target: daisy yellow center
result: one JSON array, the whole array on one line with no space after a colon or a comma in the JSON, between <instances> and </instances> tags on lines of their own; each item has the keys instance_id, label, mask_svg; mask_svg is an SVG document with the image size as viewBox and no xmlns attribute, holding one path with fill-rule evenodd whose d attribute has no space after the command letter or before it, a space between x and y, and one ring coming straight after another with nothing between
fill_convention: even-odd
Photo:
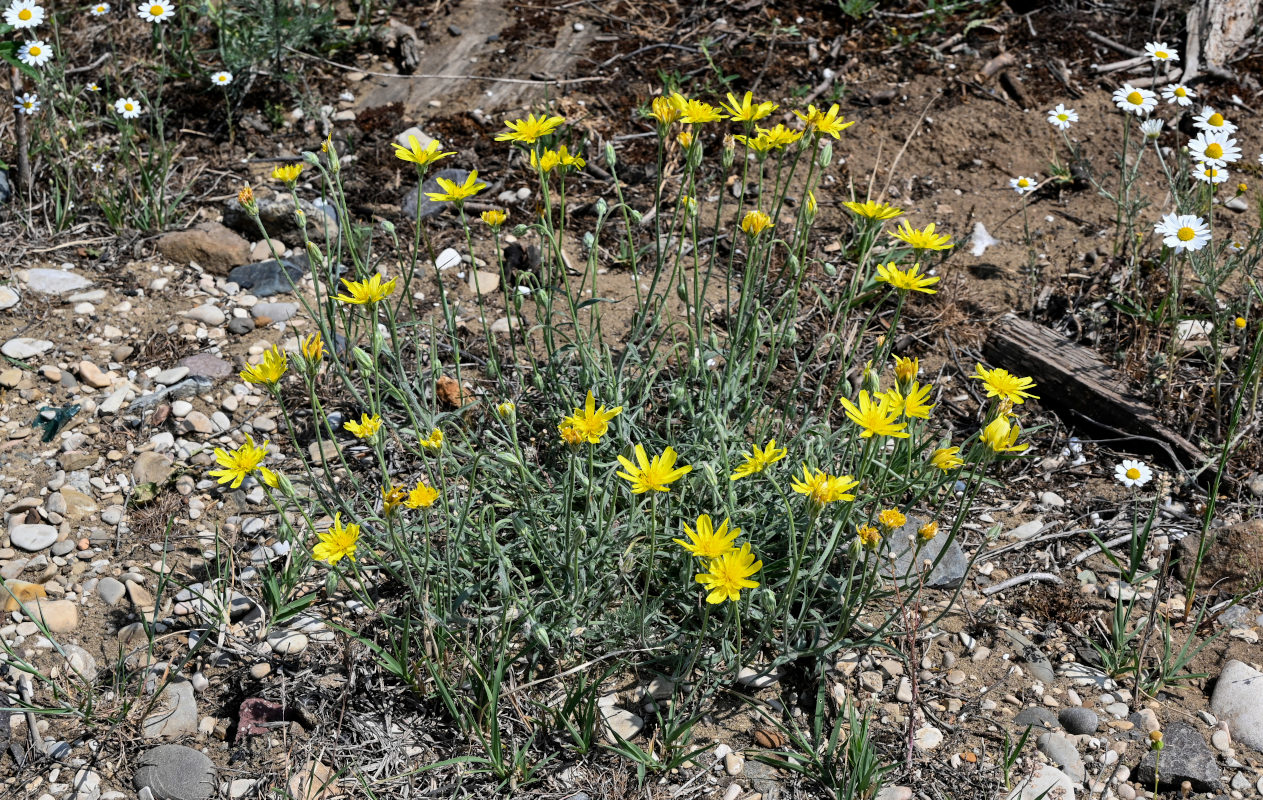
<instances>
[{"instance_id":1,"label":"daisy yellow center","mask_svg":"<svg viewBox=\"0 0 1263 800\"><path fill-rule=\"evenodd\" d=\"M1224 125L1224 117L1218 113L1213 113L1207 120L1207 124L1217 127Z\"/></svg>"},{"instance_id":2,"label":"daisy yellow center","mask_svg":"<svg viewBox=\"0 0 1263 800\"><path fill-rule=\"evenodd\" d=\"M26 21L31 19L33 15L32 11L29 9L22 9L18 14L18 18L23 21Z\"/></svg>"},{"instance_id":3,"label":"daisy yellow center","mask_svg":"<svg viewBox=\"0 0 1263 800\"><path fill-rule=\"evenodd\" d=\"M1183 87L1177 87L1173 93L1176 97L1180 97L1183 98L1187 96L1187 90Z\"/></svg>"},{"instance_id":4,"label":"daisy yellow center","mask_svg":"<svg viewBox=\"0 0 1263 800\"><path fill-rule=\"evenodd\" d=\"M1154 54L1156 58L1163 59L1167 59L1169 54L1165 51L1161 50L1157 50Z\"/></svg>"},{"instance_id":5,"label":"daisy yellow center","mask_svg":"<svg viewBox=\"0 0 1263 800\"><path fill-rule=\"evenodd\" d=\"M1222 157L1224 153L1223 146L1216 142L1213 142L1205 147L1205 153L1208 158L1213 158L1217 159Z\"/></svg>"},{"instance_id":6,"label":"daisy yellow center","mask_svg":"<svg viewBox=\"0 0 1263 800\"><path fill-rule=\"evenodd\" d=\"M1140 478L1141 472L1137 468L1133 467L1127 470L1125 474L1128 479L1132 480L1136 480Z\"/></svg>"},{"instance_id":7,"label":"daisy yellow center","mask_svg":"<svg viewBox=\"0 0 1263 800\"><path fill-rule=\"evenodd\" d=\"M38 57L42 52L42 48L33 44L29 49L29 54L34 57Z\"/></svg>"},{"instance_id":8,"label":"daisy yellow center","mask_svg":"<svg viewBox=\"0 0 1263 800\"><path fill-rule=\"evenodd\" d=\"M129 103L125 103L124 106L125 110L130 111L134 108L133 104Z\"/></svg>"},{"instance_id":9,"label":"daisy yellow center","mask_svg":"<svg viewBox=\"0 0 1263 800\"><path fill-rule=\"evenodd\" d=\"M150 7L150 14L153 16L161 16L165 10L163 6L155 4Z\"/></svg>"},{"instance_id":10,"label":"daisy yellow center","mask_svg":"<svg viewBox=\"0 0 1263 800\"><path fill-rule=\"evenodd\" d=\"M1130 104L1137 105L1141 105L1143 101L1142 95L1137 91L1133 91L1127 95L1126 99Z\"/></svg>"},{"instance_id":11,"label":"daisy yellow center","mask_svg":"<svg viewBox=\"0 0 1263 800\"><path fill-rule=\"evenodd\" d=\"M1023 188L1029 187L1030 183L1028 179L1023 178L1019 180L1018 185Z\"/></svg>"},{"instance_id":12,"label":"daisy yellow center","mask_svg":"<svg viewBox=\"0 0 1263 800\"><path fill-rule=\"evenodd\" d=\"M1067 115L1063 113L1056 116L1058 120L1063 122L1068 121L1068 115Z\"/></svg>"},{"instance_id":13,"label":"daisy yellow center","mask_svg":"<svg viewBox=\"0 0 1263 800\"><path fill-rule=\"evenodd\" d=\"M1177 230L1177 238L1181 241L1190 241L1194 239L1196 234L1193 228L1186 226Z\"/></svg>"}]
</instances>

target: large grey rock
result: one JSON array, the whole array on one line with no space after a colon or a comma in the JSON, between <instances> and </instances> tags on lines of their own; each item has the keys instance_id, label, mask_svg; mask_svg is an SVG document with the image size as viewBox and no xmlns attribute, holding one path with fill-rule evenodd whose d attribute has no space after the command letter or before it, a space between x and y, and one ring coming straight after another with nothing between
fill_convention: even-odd
<instances>
[{"instance_id":1,"label":"large grey rock","mask_svg":"<svg viewBox=\"0 0 1263 800\"><path fill-rule=\"evenodd\" d=\"M52 525L25 523L13 527L10 531L10 541L13 546L29 552L36 552L47 548L56 542L59 534L57 528Z\"/></svg>"},{"instance_id":2,"label":"large grey rock","mask_svg":"<svg viewBox=\"0 0 1263 800\"><path fill-rule=\"evenodd\" d=\"M29 288L37 292L48 294L61 294L85 288L92 285L92 281L73 271L47 268L34 268L27 271L26 282Z\"/></svg>"},{"instance_id":3,"label":"large grey rock","mask_svg":"<svg viewBox=\"0 0 1263 800\"><path fill-rule=\"evenodd\" d=\"M1222 772L1217 763L1214 751L1207 745L1200 732L1187 723L1174 723L1164 731L1160 762L1157 751L1150 750L1143 758L1137 770L1137 781L1142 785L1153 786L1156 768L1159 785L1177 789L1186 780L1196 792L1218 792L1222 785Z\"/></svg>"},{"instance_id":4,"label":"large grey rock","mask_svg":"<svg viewBox=\"0 0 1263 800\"><path fill-rule=\"evenodd\" d=\"M133 777L133 783L138 790L148 789L156 800L206 800L214 795L216 789L214 765L206 755L194 749L178 745L163 745L145 752L140 757L138 767Z\"/></svg>"},{"instance_id":5,"label":"large grey rock","mask_svg":"<svg viewBox=\"0 0 1263 800\"><path fill-rule=\"evenodd\" d=\"M52 349L55 345L51 341L28 337L16 337L5 342L0 348L0 353L8 357L18 360L24 360L32 358Z\"/></svg>"},{"instance_id":6,"label":"large grey rock","mask_svg":"<svg viewBox=\"0 0 1263 800\"><path fill-rule=\"evenodd\" d=\"M281 240L292 247L303 245L301 229L296 216L293 199L287 191L283 193L257 189L255 193L259 214L258 218L269 237ZM322 243L331 240L336 241L339 234L339 225L335 217L306 199L300 199L300 206L307 221L306 232L311 242ZM250 216L234 196L226 205L223 217L225 225L253 238L259 237L259 228L254 218Z\"/></svg>"},{"instance_id":7,"label":"large grey rock","mask_svg":"<svg viewBox=\"0 0 1263 800\"><path fill-rule=\"evenodd\" d=\"M1014 719L1014 724L1023 729L1029 726L1035 729L1032 733L1039 734L1040 730L1051 731L1059 730L1061 726L1055 714L1048 709L1041 706L1031 706L1018 713Z\"/></svg>"},{"instance_id":8,"label":"large grey rock","mask_svg":"<svg viewBox=\"0 0 1263 800\"><path fill-rule=\"evenodd\" d=\"M1077 783L1082 783L1086 777L1086 767L1074 744L1064 736L1058 733L1049 732L1040 736L1037 741L1037 749L1058 765L1064 773Z\"/></svg>"},{"instance_id":9,"label":"large grey rock","mask_svg":"<svg viewBox=\"0 0 1263 800\"><path fill-rule=\"evenodd\" d=\"M134 480L138 483L146 483L165 484L174 470L173 459L169 456L151 451L147 451L139 454L132 470Z\"/></svg>"},{"instance_id":10,"label":"large grey rock","mask_svg":"<svg viewBox=\"0 0 1263 800\"><path fill-rule=\"evenodd\" d=\"M170 683L164 690L155 713L143 720L142 725L144 738L176 738L186 735L196 735L199 718L192 684L184 679Z\"/></svg>"},{"instance_id":11,"label":"large grey rock","mask_svg":"<svg viewBox=\"0 0 1263 800\"><path fill-rule=\"evenodd\" d=\"M1021 778L1016 786L1006 800L1075 800L1074 782L1062 771L1050 765L1041 764L1036 766L1031 774Z\"/></svg>"},{"instance_id":12,"label":"large grey rock","mask_svg":"<svg viewBox=\"0 0 1263 800\"><path fill-rule=\"evenodd\" d=\"M1099 725L1099 718L1095 711L1087 708L1073 706L1064 708L1059 712L1058 719L1067 732L1077 735L1085 735L1095 733Z\"/></svg>"},{"instance_id":13,"label":"large grey rock","mask_svg":"<svg viewBox=\"0 0 1263 800\"><path fill-rule=\"evenodd\" d=\"M270 259L261 262L243 265L232 270L228 275L228 280L235 283L258 298L267 297L282 293L291 293L295 284L306 274L308 267L308 260L305 254L297 254L279 261Z\"/></svg>"},{"instance_id":14,"label":"large grey rock","mask_svg":"<svg viewBox=\"0 0 1263 800\"><path fill-rule=\"evenodd\" d=\"M969 561L959 543L943 531L917 550L917 531L925 524L925 520L910 516L904 525L889 535L889 553L892 560L885 565L885 575L914 582L926 562L934 565L925 580L925 586L936 589L953 589L960 586L965 576Z\"/></svg>"},{"instance_id":15,"label":"large grey rock","mask_svg":"<svg viewBox=\"0 0 1263 800\"><path fill-rule=\"evenodd\" d=\"M1217 681L1211 700L1211 710L1219 719L1227 722L1233 740L1241 743L1257 751L1263 752L1263 674L1240 661L1230 660L1224 666Z\"/></svg>"},{"instance_id":16,"label":"large grey rock","mask_svg":"<svg viewBox=\"0 0 1263 800\"><path fill-rule=\"evenodd\" d=\"M420 208L420 218L430 218L438 215L453 204L433 201L424 195L429 192L443 192L444 190L437 181L439 177L462 184L467 180L470 174L467 170L452 168L437 171L426 178L421 187ZM401 203L402 210L405 215L414 219L418 217L418 197L417 192L414 187L403 196Z\"/></svg>"}]
</instances>

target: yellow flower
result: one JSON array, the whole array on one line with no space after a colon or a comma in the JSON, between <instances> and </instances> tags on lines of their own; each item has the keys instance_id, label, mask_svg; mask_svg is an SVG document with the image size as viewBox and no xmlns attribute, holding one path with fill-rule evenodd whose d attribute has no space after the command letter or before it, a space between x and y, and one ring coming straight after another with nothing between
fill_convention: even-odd
<instances>
[{"instance_id":1,"label":"yellow flower","mask_svg":"<svg viewBox=\"0 0 1263 800\"><path fill-rule=\"evenodd\" d=\"M258 470L260 474L260 481L269 488L276 489L280 488L280 476L275 472L265 467L260 466Z\"/></svg>"},{"instance_id":2,"label":"yellow flower","mask_svg":"<svg viewBox=\"0 0 1263 800\"><path fill-rule=\"evenodd\" d=\"M325 352L324 345L320 331L308 336L301 340L300 351L309 364L314 365L318 363L322 358Z\"/></svg>"},{"instance_id":3,"label":"yellow flower","mask_svg":"<svg viewBox=\"0 0 1263 800\"><path fill-rule=\"evenodd\" d=\"M511 420L515 417L516 407L514 403L509 401L505 401L496 406L496 412L499 417L504 420Z\"/></svg>"},{"instance_id":4,"label":"yellow flower","mask_svg":"<svg viewBox=\"0 0 1263 800\"><path fill-rule=\"evenodd\" d=\"M481 213L481 220L494 230L498 230L504 224L507 219L507 214L504 210L492 209Z\"/></svg>"},{"instance_id":5,"label":"yellow flower","mask_svg":"<svg viewBox=\"0 0 1263 800\"><path fill-rule=\"evenodd\" d=\"M741 590L747 588L757 588L759 583L748 578L760 570L762 566L762 560L756 561L748 543L737 550L732 550L717 558L710 560L707 564L707 571L696 575L694 579L708 590L707 603L717 604L727 600L735 602L739 600Z\"/></svg>"},{"instance_id":6,"label":"yellow flower","mask_svg":"<svg viewBox=\"0 0 1263 800\"><path fill-rule=\"evenodd\" d=\"M760 154L764 154L773 148L771 140L760 134L759 136L753 137L742 135L735 135L733 140L742 142L746 147Z\"/></svg>"},{"instance_id":7,"label":"yellow flower","mask_svg":"<svg viewBox=\"0 0 1263 800\"><path fill-rule=\"evenodd\" d=\"M839 117L839 104L834 104L826 111L819 110L813 105L809 105L806 113L795 110L794 114L804 121L808 128L813 128L817 133L829 135L836 139L840 139L840 132L851 126L855 122L845 122L843 118Z\"/></svg>"},{"instance_id":8,"label":"yellow flower","mask_svg":"<svg viewBox=\"0 0 1263 800\"><path fill-rule=\"evenodd\" d=\"M1241 329L1245 328L1247 325L1247 320L1243 317L1239 316L1234 319L1234 324L1236 328Z\"/></svg>"},{"instance_id":9,"label":"yellow flower","mask_svg":"<svg viewBox=\"0 0 1263 800\"><path fill-rule=\"evenodd\" d=\"M1035 384L1031 378L1015 376L1003 369L999 368L987 370L980 364L976 364L976 373L970 377L983 381L988 397L999 397L1011 403L1018 404L1024 404L1026 398L1039 399L1039 397L1029 393L1029 389L1034 388Z\"/></svg>"},{"instance_id":10,"label":"yellow flower","mask_svg":"<svg viewBox=\"0 0 1263 800\"><path fill-rule=\"evenodd\" d=\"M899 411L891 408L886 402L873 402L867 390L861 390L858 407L847 398L841 398L841 402L849 419L862 428L861 438L868 438L874 436L889 436L899 438L908 438L909 434L903 430L907 424L897 422Z\"/></svg>"},{"instance_id":11,"label":"yellow flower","mask_svg":"<svg viewBox=\"0 0 1263 800\"><path fill-rule=\"evenodd\" d=\"M212 477L216 477L221 484L229 484L229 488L234 489L239 488L245 478L255 472L264 469L260 466L267 455L268 440L256 446L251 436L247 435L246 442L231 452L218 447L214 451L217 463L223 468L209 472Z\"/></svg>"},{"instance_id":12,"label":"yellow flower","mask_svg":"<svg viewBox=\"0 0 1263 800\"><path fill-rule=\"evenodd\" d=\"M405 504L408 508L414 509L427 508L434 504L439 496L439 492L435 489L427 485L419 480L415 487L408 492Z\"/></svg>"},{"instance_id":13,"label":"yellow flower","mask_svg":"<svg viewBox=\"0 0 1263 800\"><path fill-rule=\"evenodd\" d=\"M381 490L383 499L383 512L386 516L390 516L405 499L408 493L406 489L402 486L393 486L387 487L383 486Z\"/></svg>"},{"instance_id":14,"label":"yellow flower","mask_svg":"<svg viewBox=\"0 0 1263 800\"><path fill-rule=\"evenodd\" d=\"M763 471L773 463L782 459L786 456L787 452L786 448L777 448L775 439L773 437L763 449L756 445L752 446L752 453L743 451L744 463L736 468L729 479L734 481Z\"/></svg>"},{"instance_id":15,"label":"yellow flower","mask_svg":"<svg viewBox=\"0 0 1263 800\"><path fill-rule=\"evenodd\" d=\"M272 176L274 179L287 184L294 184L303 170L303 165L299 163L285 165L279 166L273 169Z\"/></svg>"},{"instance_id":16,"label":"yellow flower","mask_svg":"<svg viewBox=\"0 0 1263 800\"><path fill-rule=\"evenodd\" d=\"M764 212L756 210L748 212L744 217L741 223L740 228L748 235L756 237L758 236L773 225L771 218Z\"/></svg>"},{"instance_id":17,"label":"yellow flower","mask_svg":"<svg viewBox=\"0 0 1263 800\"><path fill-rule=\"evenodd\" d=\"M931 541L937 534L939 525L937 521L931 521L919 527L917 533L918 539L923 543Z\"/></svg>"},{"instance_id":18,"label":"yellow flower","mask_svg":"<svg viewBox=\"0 0 1263 800\"><path fill-rule=\"evenodd\" d=\"M1011 423L1009 417L1002 415L991 422L983 431L980 439L991 448L995 453L1024 451L1030 446L1026 443L1019 445L1015 444L1016 440L1020 434L1020 426Z\"/></svg>"},{"instance_id":19,"label":"yellow flower","mask_svg":"<svg viewBox=\"0 0 1263 800\"><path fill-rule=\"evenodd\" d=\"M276 345L263 353L263 361L256 365L250 366L239 374L244 383L263 384L271 387L276 385L287 371L288 363L287 357Z\"/></svg>"},{"instance_id":20,"label":"yellow flower","mask_svg":"<svg viewBox=\"0 0 1263 800\"><path fill-rule=\"evenodd\" d=\"M936 251L945 250L951 248L950 236L945 234L935 234L935 223L930 223L922 230L913 229L905 220L892 236L904 242L915 250L929 250Z\"/></svg>"},{"instance_id":21,"label":"yellow flower","mask_svg":"<svg viewBox=\"0 0 1263 800\"><path fill-rule=\"evenodd\" d=\"M883 509L877 516L877 521L879 525L889 531L896 529L904 525L907 520L905 515L897 509Z\"/></svg>"},{"instance_id":22,"label":"yellow flower","mask_svg":"<svg viewBox=\"0 0 1263 800\"><path fill-rule=\"evenodd\" d=\"M353 281L342 279L349 294L337 294L334 298L344 303L355 304L369 304L379 302L392 294L395 287L396 278L383 282L381 274L376 274L365 281Z\"/></svg>"},{"instance_id":23,"label":"yellow flower","mask_svg":"<svg viewBox=\"0 0 1263 800\"><path fill-rule=\"evenodd\" d=\"M588 441L586 434L578 428L573 425L561 425L559 428L560 436L564 442L572 447L577 447Z\"/></svg>"},{"instance_id":24,"label":"yellow flower","mask_svg":"<svg viewBox=\"0 0 1263 800\"><path fill-rule=\"evenodd\" d=\"M728 529L730 520L725 518L719 528L715 530L710 515L703 514L696 519L697 528L696 532L686 524L683 525L685 533L690 542L680 538L672 540L695 557L706 559L718 558L734 549L734 542L741 532L739 528Z\"/></svg>"},{"instance_id":25,"label":"yellow flower","mask_svg":"<svg viewBox=\"0 0 1263 800\"><path fill-rule=\"evenodd\" d=\"M635 494L641 494L651 491L668 492L670 485L691 471L692 467L687 465L678 468L674 466L679 455L669 445L661 455L655 455L650 461L642 444L637 444L634 448L636 463L620 455L617 459L626 471L616 473L618 477L623 478L631 483L631 491Z\"/></svg>"},{"instance_id":26,"label":"yellow flower","mask_svg":"<svg viewBox=\"0 0 1263 800\"><path fill-rule=\"evenodd\" d=\"M881 395L883 403L907 418L914 418L928 419L934 404L927 403L932 386L928 384L923 386L917 382L913 382L905 395L899 388L893 388Z\"/></svg>"},{"instance_id":27,"label":"yellow flower","mask_svg":"<svg viewBox=\"0 0 1263 800\"><path fill-rule=\"evenodd\" d=\"M905 385L916 378L919 373L919 359L895 356L895 368L896 381L901 385Z\"/></svg>"},{"instance_id":28,"label":"yellow flower","mask_svg":"<svg viewBox=\"0 0 1263 800\"><path fill-rule=\"evenodd\" d=\"M339 512L335 517L333 528L326 532L318 534L319 543L313 547L312 556L317 560L333 565L343 558L349 558L352 562L356 561L355 554L360 536L360 525L352 523L343 528Z\"/></svg>"},{"instance_id":29,"label":"yellow flower","mask_svg":"<svg viewBox=\"0 0 1263 800\"><path fill-rule=\"evenodd\" d=\"M960 447L955 446L950 447L938 448L931 454L930 463L935 467L944 472L948 472L963 465L964 461L959 456Z\"/></svg>"},{"instance_id":30,"label":"yellow flower","mask_svg":"<svg viewBox=\"0 0 1263 800\"><path fill-rule=\"evenodd\" d=\"M687 101L678 92L668 96L657 96L652 99L650 115L656 119L660 125L667 126L679 119Z\"/></svg>"},{"instance_id":31,"label":"yellow flower","mask_svg":"<svg viewBox=\"0 0 1263 800\"><path fill-rule=\"evenodd\" d=\"M841 501L853 501L856 497L848 492L859 484L849 475L833 476L821 471L814 472L803 464L803 479L793 478L790 487L797 493L805 495L813 506L818 509L832 502Z\"/></svg>"},{"instance_id":32,"label":"yellow flower","mask_svg":"<svg viewBox=\"0 0 1263 800\"><path fill-rule=\"evenodd\" d=\"M434 428L426 439L420 439L419 444L427 450L440 450L444 443L444 435L440 429Z\"/></svg>"},{"instance_id":33,"label":"yellow flower","mask_svg":"<svg viewBox=\"0 0 1263 800\"><path fill-rule=\"evenodd\" d=\"M415 135L408 135L409 146L405 147L396 143L391 143L395 150L395 156L402 160L413 163L420 167L426 166L448 156L455 155L455 151L440 152L439 142L433 139L423 148Z\"/></svg>"},{"instance_id":34,"label":"yellow flower","mask_svg":"<svg viewBox=\"0 0 1263 800\"><path fill-rule=\"evenodd\" d=\"M446 191L442 192L426 192L427 197L434 202L460 202L479 193L482 189L486 188L487 184L477 182L478 173L475 169L468 176L463 184L459 184L440 176L436 176L436 181Z\"/></svg>"},{"instance_id":35,"label":"yellow flower","mask_svg":"<svg viewBox=\"0 0 1263 800\"><path fill-rule=\"evenodd\" d=\"M239 190L237 197L238 201L247 212L252 215L257 214L257 206L255 196L250 185L246 184L243 188Z\"/></svg>"},{"instance_id":36,"label":"yellow flower","mask_svg":"<svg viewBox=\"0 0 1263 800\"><path fill-rule=\"evenodd\" d=\"M559 167L565 167L581 169L587 165L582 156L570 154L566 145L560 145L557 150L545 150L542 156L538 156L534 150L530 155L531 166L547 173Z\"/></svg>"},{"instance_id":37,"label":"yellow flower","mask_svg":"<svg viewBox=\"0 0 1263 800\"><path fill-rule=\"evenodd\" d=\"M560 116L547 117L542 115L538 117L532 114L524 120L510 121L506 120L505 124L509 130L503 132L496 137L496 141L515 141L527 144L533 144L539 139L552 133L566 120Z\"/></svg>"},{"instance_id":38,"label":"yellow flower","mask_svg":"<svg viewBox=\"0 0 1263 800\"><path fill-rule=\"evenodd\" d=\"M788 128L781 123L772 128L758 128L759 138L766 141L769 149L782 149L798 141L803 136L803 132Z\"/></svg>"},{"instance_id":39,"label":"yellow flower","mask_svg":"<svg viewBox=\"0 0 1263 800\"><path fill-rule=\"evenodd\" d=\"M712 105L696 100L686 100L680 116L680 121L687 124L699 124L719 121L725 119L725 115L721 113Z\"/></svg>"},{"instance_id":40,"label":"yellow flower","mask_svg":"<svg viewBox=\"0 0 1263 800\"><path fill-rule=\"evenodd\" d=\"M869 201L861 202L848 201L843 203L846 208L858 216L869 220L880 221L889 220L899 216L903 213L901 209L892 206L888 204Z\"/></svg>"},{"instance_id":41,"label":"yellow flower","mask_svg":"<svg viewBox=\"0 0 1263 800\"><path fill-rule=\"evenodd\" d=\"M676 138L681 147L687 149L692 145L694 138L692 132L686 130L679 133Z\"/></svg>"},{"instance_id":42,"label":"yellow flower","mask_svg":"<svg viewBox=\"0 0 1263 800\"><path fill-rule=\"evenodd\" d=\"M879 530L875 527L871 525L862 525L857 530L857 537L862 546L868 549L875 551L880 544L882 536Z\"/></svg>"},{"instance_id":43,"label":"yellow flower","mask_svg":"<svg viewBox=\"0 0 1263 800\"><path fill-rule=\"evenodd\" d=\"M901 270L894 261L886 264L877 266L877 281L887 283L894 288L902 292L915 291L931 294L937 293L937 290L927 288L939 282L940 278L919 273L920 264L915 264L905 270Z\"/></svg>"},{"instance_id":44,"label":"yellow flower","mask_svg":"<svg viewBox=\"0 0 1263 800\"><path fill-rule=\"evenodd\" d=\"M347 421L343 426L359 439L366 439L370 438L377 433L381 426L382 422L381 417L375 414L370 416L366 413L363 413L359 422L353 421Z\"/></svg>"},{"instance_id":45,"label":"yellow flower","mask_svg":"<svg viewBox=\"0 0 1263 800\"><path fill-rule=\"evenodd\" d=\"M583 440L596 445L608 431L610 421L623 411L621 406L608 409L603 405L597 408L593 393L589 390L584 407L576 407L571 415L564 418L560 428L565 439L566 428L570 428L583 436Z\"/></svg>"},{"instance_id":46,"label":"yellow flower","mask_svg":"<svg viewBox=\"0 0 1263 800\"><path fill-rule=\"evenodd\" d=\"M753 103L752 92L747 91L740 102L732 92L727 93L728 105L720 105L728 114L731 120L743 122L752 122L765 118L779 107L771 102Z\"/></svg>"}]
</instances>

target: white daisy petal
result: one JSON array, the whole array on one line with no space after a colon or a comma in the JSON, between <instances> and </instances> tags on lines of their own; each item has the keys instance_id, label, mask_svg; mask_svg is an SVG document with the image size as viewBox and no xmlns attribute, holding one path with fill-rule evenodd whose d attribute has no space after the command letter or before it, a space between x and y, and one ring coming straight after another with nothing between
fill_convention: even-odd
<instances>
[{"instance_id":1,"label":"white daisy petal","mask_svg":"<svg viewBox=\"0 0 1263 800\"><path fill-rule=\"evenodd\" d=\"M1163 244L1177 252L1199 250L1209 243L1211 236L1209 227L1203 219L1194 215L1180 215L1173 213L1164 216L1161 222L1155 225L1154 232L1163 237Z\"/></svg>"},{"instance_id":2,"label":"white daisy petal","mask_svg":"<svg viewBox=\"0 0 1263 800\"><path fill-rule=\"evenodd\" d=\"M1152 91L1134 87L1130 84L1125 84L1113 94L1113 101L1120 110L1140 116L1145 116L1152 112L1157 106L1157 97Z\"/></svg>"},{"instance_id":3,"label":"white daisy petal","mask_svg":"<svg viewBox=\"0 0 1263 800\"><path fill-rule=\"evenodd\" d=\"M1154 42L1146 44L1145 49L1151 60L1156 62L1160 61L1171 62L1178 61L1179 57L1178 52L1164 42Z\"/></svg>"},{"instance_id":4,"label":"white daisy petal","mask_svg":"<svg viewBox=\"0 0 1263 800\"><path fill-rule=\"evenodd\" d=\"M16 29L24 29L36 27L42 23L45 17L45 10L32 0L15 0L4 13L4 22Z\"/></svg>"},{"instance_id":5,"label":"white daisy petal","mask_svg":"<svg viewBox=\"0 0 1263 800\"><path fill-rule=\"evenodd\" d=\"M1197 161L1209 166L1222 167L1235 162L1241 158L1241 151L1235 139L1231 138L1229 133L1217 131L1213 132L1201 131L1195 138L1189 141L1188 146L1190 153Z\"/></svg>"},{"instance_id":6,"label":"white daisy petal","mask_svg":"<svg viewBox=\"0 0 1263 800\"><path fill-rule=\"evenodd\" d=\"M1194 126L1203 131L1230 133L1237 131L1237 126L1226 119L1212 107L1204 106L1199 114L1194 117Z\"/></svg>"},{"instance_id":7,"label":"white daisy petal","mask_svg":"<svg viewBox=\"0 0 1263 800\"><path fill-rule=\"evenodd\" d=\"M1055 108L1048 112L1048 122L1062 130L1066 130L1070 128L1072 124L1078 122L1079 118L1076 111L1072 109L1068 109L1062 104L1058 104Z\"/></svg>"}]
</instances>

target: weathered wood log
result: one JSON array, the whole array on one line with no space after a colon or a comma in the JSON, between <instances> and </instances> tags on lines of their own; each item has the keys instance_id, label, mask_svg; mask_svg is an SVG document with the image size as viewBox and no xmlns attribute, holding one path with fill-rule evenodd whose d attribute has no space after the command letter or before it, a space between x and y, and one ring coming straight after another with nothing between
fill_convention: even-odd
<instances>
[{"instance_id":1,"label":"weathered wood log","mask_svg":"<svg viewBox=\"0 0 1263 800\"><path fill-rule=\"evenodd\" d=\"M1131 434L1163 443L1186 467L1200 467L1207 458L1194 444L1164 424L1149 405L1128 390L1126 377L1104 363L1094 351L1076 344L1050 328L1024 320L1010 314L991 330L984 346L984 354L993 364L1018 374L1030 376L1037 385L1036 391L1046 407L1074 410L1085 420L1111 426Z\"/></svg>"}]
</instances>

